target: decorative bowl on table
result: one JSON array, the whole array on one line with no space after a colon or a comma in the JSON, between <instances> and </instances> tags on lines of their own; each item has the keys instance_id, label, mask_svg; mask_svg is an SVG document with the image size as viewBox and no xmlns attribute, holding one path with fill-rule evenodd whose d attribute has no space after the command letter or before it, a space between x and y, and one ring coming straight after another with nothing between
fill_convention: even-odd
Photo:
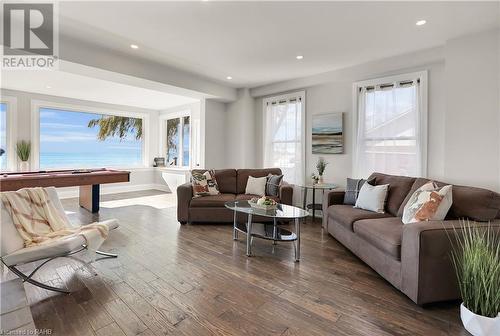
<instances>
[{"instance_id":1,"label":"decorative bowl on table","mask_svg":"<svg viewBox=\"0 0 500 336\"><path fill-rule=\"evenodd\" d=\"M272 199L265 196L264 196L260 198L252 198L252 199L248 201L251 207L257 209L266 210L264 211L276 210L277 206L277 202Z\"/></svg>"}]
</instances>

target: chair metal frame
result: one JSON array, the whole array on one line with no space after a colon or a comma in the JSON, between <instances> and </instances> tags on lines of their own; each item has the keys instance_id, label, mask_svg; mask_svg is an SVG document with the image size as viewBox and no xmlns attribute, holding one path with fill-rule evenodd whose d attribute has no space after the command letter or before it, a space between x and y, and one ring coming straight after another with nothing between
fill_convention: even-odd
<instances>
[{"instance_id":1,"label":"chair metal frame","mask_svg":"<svg viewBox=\"0 0 500 336\"><path fill-rule=\"evenodd\" d=\"M67 294L71 293L70 291L60 288L51 286L37 281L32 278L35 273L45 265L49 262L57 258L71 258L82 263L86 266L90 266L87 262L73 257L73 255L80 252L88 249L87 245L83 244L80 248L74 251L69 252L57 255L52 257L40 259L40 260L47 259L36 267L31 273L27 275L20 271L16 266L20 265L6 265L2 258L0 258L3 264L16 275L24 281L22 282L27 282L31 284L44 289L62 293ZM96 260L111 258L116 258L119 256L116 254L96 250L95 253L104 256Z\"/></svg>"}]
</instances>

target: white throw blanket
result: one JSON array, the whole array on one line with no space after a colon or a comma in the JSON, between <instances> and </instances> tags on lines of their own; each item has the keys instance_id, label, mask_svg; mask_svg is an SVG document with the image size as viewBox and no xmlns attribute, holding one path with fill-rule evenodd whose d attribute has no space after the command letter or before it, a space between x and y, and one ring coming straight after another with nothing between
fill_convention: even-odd
<instances>
[{"instance_id":1,"label":"white throw blanket","mask_svg":"<svg viewBox=\"0 0 500 336\"><path fill-rule=\"evenodd\" d=\"M1 200L10 215L15 226L24 241L25 247L29 247L49 243L62 238L77 235L83 235L90 250L96 251L106 238L108 234L108 228L105 224L95 223L78 227L72 227L69 222L66 216L59 211L51 201L47 192L44 188L27 188L16 191L0 192Z\"/></svg>"}]
</instances>

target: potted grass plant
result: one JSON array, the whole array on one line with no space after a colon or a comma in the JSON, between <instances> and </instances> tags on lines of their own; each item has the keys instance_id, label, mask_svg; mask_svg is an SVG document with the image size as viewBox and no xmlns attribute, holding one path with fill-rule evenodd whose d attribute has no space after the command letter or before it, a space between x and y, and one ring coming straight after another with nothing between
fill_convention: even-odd
<instances>
[{"instance_id":1,"label":"potted grass plant","mask_svg":"<svg viewBox=\"0 0 500 336\"><path fill-rule=\"evenodd\" d=\"M500 335L500 235L491 225L485 226L472 225L465 220L460 228L454 229L457 242L452 251L452 260L456 273L463 302L460 307L461 319L465 329L475 336L487 336ZM459 229L463 232L458 234Z\"/></svg>"},{"instance_id":2,"label":"potted grass plant","mask_svg":"<svg viewBox=\"0 0 500 336\"><path fill-rule=\"evenodd\" d=\"M31 150L31 144L29 141L21 140L23 141L19 141L16 145L16 150L19 160L20 158L19 166L20 167L18 167L20 171L28 171L29 169L29 161Z\"/></svg>"},{"instance_id":3,"label":"potted grass plant","mask_svg":"<svg viewBox=\"0 0 500 336\"><path fill-rule=\"evenodd\" d=\"M319 157L317 162L316 167L318 172L319 178L319 184L323 184L324 182L323 175L327 165L328 165L328 163L323 157Z\"/></svg>"}]
</instances>

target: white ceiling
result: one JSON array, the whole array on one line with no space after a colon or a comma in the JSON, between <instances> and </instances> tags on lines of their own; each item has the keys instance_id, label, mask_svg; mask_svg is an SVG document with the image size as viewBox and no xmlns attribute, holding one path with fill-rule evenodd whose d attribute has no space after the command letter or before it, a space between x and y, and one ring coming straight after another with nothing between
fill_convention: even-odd
<instances>
[{"instance_id":1,"label":"white ceiling","mask_svg":"<svg viewBox=\"0 0 500 336\"><path fill-rule=\"evenodd\" d=\"M145 109L162 110L177 106L193 103L197 101L196 99L138 87L60 71L10 70L2 71L1 83L1 87L5 89L17 90L64 97L98 102L136 107Z\"/></svg>"},{"instance_id":2,"label":"white ceiling","mask_svg":"<svg viewBox=\"0 0 500 336\"><path fill-rule=\"evenodd\" d=\"M80 40L147 60L152 60L211 78L233 86L255 86L319 73L383 58L441 45L451 38L499 26L499 2L263 2L224 2L210 1L188 2L145 2L118 1L114 2L60 2L60 33L72 39ZM428 20L425 26L416 26L415 22L421 19ZM139 45L140 49L134 50L128 46L133 43ZM300 54L305 58L299 61L294 58ZM233 77L232 81L225 80L228 75Z\"/></svg>"}]
</instances>

